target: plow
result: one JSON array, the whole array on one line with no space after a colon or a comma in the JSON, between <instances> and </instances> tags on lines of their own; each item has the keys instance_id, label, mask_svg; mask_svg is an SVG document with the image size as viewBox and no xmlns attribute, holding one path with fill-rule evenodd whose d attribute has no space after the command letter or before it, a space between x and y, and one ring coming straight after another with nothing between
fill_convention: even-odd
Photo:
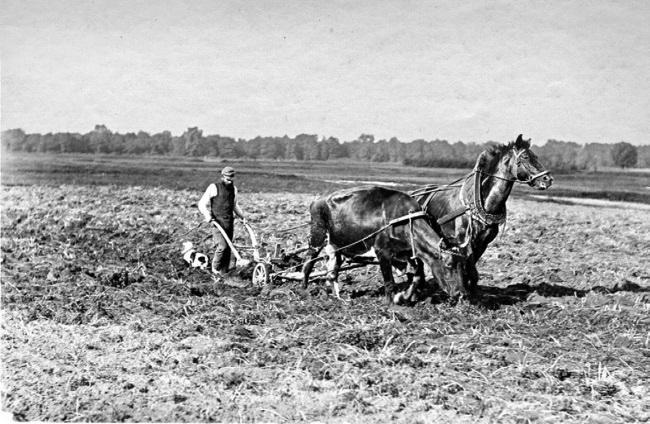
<instances>
[{"instance_id":1,"label":"plow","mask_svg":"<svg viewBox=\"0 0 650 424\"><path fill-rule=\"evenodd\" d=\"M295 236L289 237L290 242L281 239L276 235L270 234L263 239L258 236L250 224L246 223L242 226L246 229L247 239L247 244L237 244L228 237L224 229L217 222L212 223L222 235L230 248L235 259L235 268L252 267L251 284L256 287L262 287L288 281L303 281L302 267L304 263L301 255L309 249L307 243L296 240ZM347 271L378 264L373 254L368 254L349 259L342 265L339 271ZM320 256L313 261L322 265L310 274L310 281L317 281L323 279L328 275L323 263L328 257Z\"/></svg>"}]
</instances>

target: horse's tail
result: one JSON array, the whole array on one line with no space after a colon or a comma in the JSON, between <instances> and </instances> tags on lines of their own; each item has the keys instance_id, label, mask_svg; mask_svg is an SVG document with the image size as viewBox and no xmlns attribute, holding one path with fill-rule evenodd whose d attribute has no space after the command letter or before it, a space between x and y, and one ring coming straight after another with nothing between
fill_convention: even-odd
<instances>
[{"instance_id":1,"label":"horse's tail","mask_svg":"<svg viewBox=\"0 0 650 424\"><path fill-rule=\"evenodd\" d=\"M310 217L311 215L309 244L310 248L319 249L323 247L327 240L327 235L331 226L331 215L329 206L325 199L320 198L311 203L310 208Z\"/></svg>"},{"instance_id":2,"label":"horse's tail","mask_svg":"<svg viewBox=\"0 0 650 424\"><path fill-rule=\"evenodd\" d=\"M309 276L313 268L315 260L327 242L329 230L331 226L331 216L329 206L324 198L320 198L311 203L310 208L310 232L307 251L305 255L305 261L303 265L303 289L307 287L309 280Z\"/></svg>"}]
</instances>

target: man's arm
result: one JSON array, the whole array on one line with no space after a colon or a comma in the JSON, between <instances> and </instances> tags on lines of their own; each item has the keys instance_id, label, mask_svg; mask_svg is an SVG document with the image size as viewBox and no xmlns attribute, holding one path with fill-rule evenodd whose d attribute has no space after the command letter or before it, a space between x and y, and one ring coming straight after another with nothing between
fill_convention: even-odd
<instances>
[{"instance_id":1,"label":"man's arm","mask_svg":"<svg viewBox=\"0 0 650 424\"><path fill-rule=\"evenodd\" d=\"M201 198L198 203L198 209L203 216L206 223L212 220L212 213L210 209L210 203L212 198L218 195L216 184L210 184Z\"/></svg>"},{"instance_id":2,"label":"man's arm","mask_svg":"<svg viewBox=\"0 0 650 424\"><path fill-rule=\"evenodd\" d=\"M239 206L237 200L238 196L237 195L238 192L236 186L235 188L235 194L233 211L238 217L244 221L245 221L245 218L243 212Z\"/></svg>"}]
</instances>

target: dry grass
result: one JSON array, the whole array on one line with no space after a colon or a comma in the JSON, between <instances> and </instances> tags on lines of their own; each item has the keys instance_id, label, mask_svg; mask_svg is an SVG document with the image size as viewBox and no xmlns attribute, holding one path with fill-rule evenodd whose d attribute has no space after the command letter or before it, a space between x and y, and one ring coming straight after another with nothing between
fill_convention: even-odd
<instances>
[{"instance_id":1,"label":"dry grass","mask_svg":"<svg viewBox=\"0 0 650 424\"><path fill-rule=\"evenodd\" d=\"M549 204L511 200L508 228L489 250L479 267L484 297L479 305L423 302L411 308L384 306L376 269L354 273L343 287L351 302L338 302L314 288L312 297L301 296L295 284L285 283L263 293L235 275L224 285L216 285L208 274L187 269L181 260L179 235L198 224L197 193L159 189L74 186L55 188L32 186L2 188L2 326L3 408L21 420L66 421L214 421L441 422L641 422L650 420L650 298L649 289L650 214L646 211ZM241 201L256 228L263 234L306 222L310 194L243 195ZM200 229L183 238L205 247Z\"/></svg>"}]
</instances>

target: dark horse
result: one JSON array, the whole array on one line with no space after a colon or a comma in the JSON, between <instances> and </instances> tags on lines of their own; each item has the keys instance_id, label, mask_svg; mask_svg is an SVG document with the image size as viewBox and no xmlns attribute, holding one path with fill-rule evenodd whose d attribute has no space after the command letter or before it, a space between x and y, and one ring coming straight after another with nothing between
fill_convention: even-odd
<instances>
[{"instance_id":1,"label":"dark horse","mask_svg":"<svg viewBox=\"0 0 650 424\"><path fill-rule=\"evenodd\" d=\"M435 227L416 201L406 193L380 187L362 187L338 191L315 201L310 205L311 229L307 258L311 258L303 265L303 288L306 289L313 266L319 253L326 244L327 268L327 280L334 285L334 292L338 298L338 272L342 259L341 254L351 259L374 249L384 279L386 299L390 303L399 303L401 293L394 297L396 287L392 271L392 266L405 270L412 283L403 297L408 298L424 280L423 261L429 266L439 285L452 297L467 294L466 259L457 248L448 246Z\"/></svg>"},{"instance_id":2,"label":"dark horse","mask_svg":"<svg viewBox=\"0 0 650 424\"><path fill-rule=\"evenodd\" d=\"M413 196L432 219L439 224L445 236L463 248L467 247L468 260L474 265L467 268L475 273L470 275L472 295L476 292L478 277L475 266L489 244L498 235L499 225L506 222L506 203L515 182L524 183L538 190L544 190L552 186L553 178L540 163L537 157L530 149L530 140L523 140L520 134L515 141L508 144L490 147L479 155L474 169L459 186L429 186L410 192Z\"/></svg>"}]
</instances>

